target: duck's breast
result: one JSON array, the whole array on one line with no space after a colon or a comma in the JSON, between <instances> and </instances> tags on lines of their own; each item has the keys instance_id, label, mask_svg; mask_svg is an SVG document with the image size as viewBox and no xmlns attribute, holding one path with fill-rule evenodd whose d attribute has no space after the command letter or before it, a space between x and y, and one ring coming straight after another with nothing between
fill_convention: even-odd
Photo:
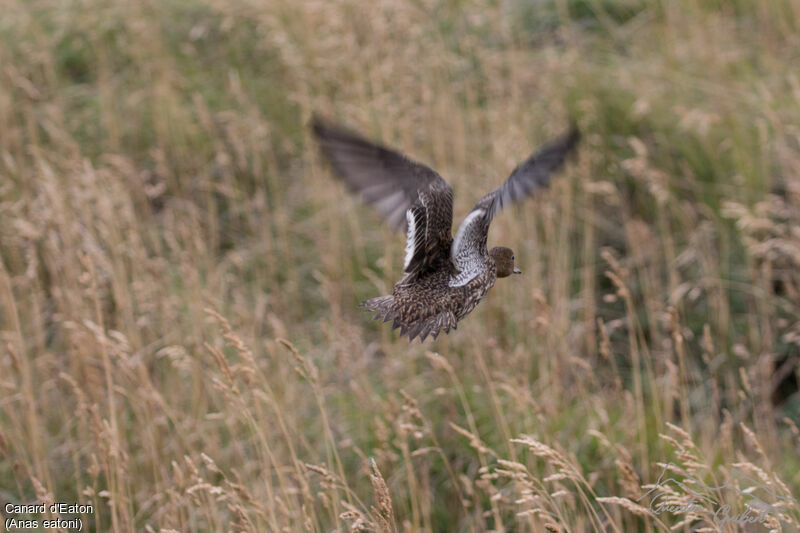
<instances>
[{"instance_id":1,"label":"duck's breast","mask_svg":"<svg viewBox=\"0 0 800 533\"><path fill-rule=\"evenodd\" d=\"M470 313L485 295L492 287L496 280L496 272L492 269L487 269L465 285L457 287L450 287L452 296L451 297L456 305L454 311L458 319L460 319Z\"/></svg>"}]
</instances>

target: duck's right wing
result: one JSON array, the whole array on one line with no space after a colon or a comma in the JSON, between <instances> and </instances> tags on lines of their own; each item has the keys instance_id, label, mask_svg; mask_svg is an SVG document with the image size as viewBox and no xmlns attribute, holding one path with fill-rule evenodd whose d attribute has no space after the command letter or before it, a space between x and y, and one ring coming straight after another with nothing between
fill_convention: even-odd
<instances>
[{"instance_id":1,"label":"duck's right wing","mask_svg":"<svg viewBox=\"0 0 800 533\"><path fill-rule=\"evenodd\" d=\"M452 246L451 258L457 270L457 275L449 282L452 287L466 284L480 272L487 253L486 246L489 227L493 216L509 204L517 202L532 195L536 191L549 185L551 174L563 165L567 155L574 149L580 137L577 127L573 125L567 133L546 144L515 168L505 182L480 199L460 225Z\"/></svg>"}]
</instances>

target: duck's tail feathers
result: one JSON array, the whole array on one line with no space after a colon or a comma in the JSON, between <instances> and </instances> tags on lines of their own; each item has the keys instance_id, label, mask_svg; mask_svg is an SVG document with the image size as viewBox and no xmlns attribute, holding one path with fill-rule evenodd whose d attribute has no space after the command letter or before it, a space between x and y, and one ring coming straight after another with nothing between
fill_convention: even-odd
<instances>
[{"instance_id":1,"label":"duck's tail feathers","mask_svg":"<svg viewBox=\"0 0 800 533\"><path fill-rule=\"evenodd\" d=\"M390 295L373 298L365 301L360 304L360 305L370 311L375 313L374 319L380 319L384 322L391 320L396 320L398 316L394 308L394 296Z\"/></svg>"},{"instance_id":2,"label":"duck's tail feathers","mask_svg":"<svg viewBox=\"0 0 800 533\"><path fill-rule=\"evenodd\" d=\"M450 329L457 329L457 320L454 314L450 311L444 311L444 312L429 318L422 323L423 325L420 331L420 338L423 342L425 338L429 333L435 340L441 332L449 333Z\"/></svg>"},{"instance_id":3,"label":"duck's tail feathers","mask_svg":"<svg viewBox=\"0 0 800 533\"><path fill-rule=\"evenodd\" d=\"M441 332L447 333L452 329L456 329L456 319L452 312L447 311L418 321L411 324L404 324L398 320L394 321L393 328L401 327L400 336L408 335L410 342L418 337L422 343L429 335L436 339Z\"/></svg>"},{"instance_id":4,"label":"duck's tail feathers","mask_svg":"<svg viewBox=\"0 0 800 533\"><path fill-rule=\"evenodd\" d=\"M418 337L422 343L429 335L436 339L441 332L447 333L457 327L457 319L451 311L444 311L438 314L417 320L409 323L395 308L395 300L392 295L388 295L370 299L362 302L361 306L374 313L374 319L380 319L384 322L393 321L392 330L400 328L400 336L408 335L410 342Z\"/></svg>"},{"instance_id":5,"label":"duck's tail feathers","mask_svg":"<svg viewBox=\"0 0 800 533\"><path fill-rule=\"evenodd\" d=\"M436 339L441 332L447 333L452 329L456 328L457 321L453 313L449 311L445 311L435 315L418 321L408 326L401 329L401 335L407 333L410 341L417 337L423 342L429 335Z\"/></svg>"}]
</instances>

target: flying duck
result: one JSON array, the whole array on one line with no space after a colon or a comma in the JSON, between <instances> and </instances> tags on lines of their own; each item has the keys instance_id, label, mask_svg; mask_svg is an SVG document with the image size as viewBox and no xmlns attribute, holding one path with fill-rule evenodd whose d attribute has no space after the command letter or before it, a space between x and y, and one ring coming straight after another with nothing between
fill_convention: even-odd
<instances>
[{"instance_id":1,"label":"flying duck","mask_svg":"<svg viewBox=\"0 0 800 533\"><path fill-rule=\"evenodd\" d=\"M461 223L454 239L452 235L453 189L437 172L389 148L369 140L347 129L315 116L311 125L324 155L345 185L378 211L393 229L405 230L407 236L403 276L395 285L392 294L365 300L361 305L384 321L393 321L393 329L400 327L401 336L408 334L410 342L417 336L423 342L428 335L436 338L441 331L447 333L474 308L499 278L522 273L514 264L514 253L510 248L499 246L487 251L487 235L493 216L506 206L523 199L549 184L551 174L562 166L566 157L577 144L580 134L574 125L563 135L549 142L516 167L505 182L481 198Z\"/></svg>"}]
</instances>

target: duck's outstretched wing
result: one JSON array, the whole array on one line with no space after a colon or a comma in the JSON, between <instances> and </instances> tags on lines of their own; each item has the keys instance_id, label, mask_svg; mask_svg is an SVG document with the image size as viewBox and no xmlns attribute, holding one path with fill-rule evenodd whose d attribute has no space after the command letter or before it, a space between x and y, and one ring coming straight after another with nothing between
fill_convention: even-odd
<instances>
[{"instance_id":1,"label":"duck's outstretched wing","mask_svg":"<svg viewBox=\"0 0 800 533\"><path fill-rule=\"evenodd\" d=\"M458 286L466 284L479 272L487 253L486 246L488 231L493 216L509 204L517 202L531 195L536 191L549 185L551 174L562 166L567 156L575 147L580 137L577 127L573 125L567 133L553 140L542 147L514 169L506 181L479 200L472 210L460 225L452 246L451 258L458 272L450 282L451 286Z\"/></svg>"},{"instance_id":2,"label":"duck's outstretched wing","mask_svg":"<svg viewBox=\"0 0 800 533\"><path fill-rule=\"evenodd\" d=\"M365 138L345 128L330 123L318 117L312 119L312 128L325 156L340 179L354 192L358 194L381 214L392 228L407 230L407 241L404 271L412 275L437 266L443 261L448 261L452 236L452 214L453 190L440 175L429 167L411 160L402 154Z\"/></svg>"}]
</instances>

